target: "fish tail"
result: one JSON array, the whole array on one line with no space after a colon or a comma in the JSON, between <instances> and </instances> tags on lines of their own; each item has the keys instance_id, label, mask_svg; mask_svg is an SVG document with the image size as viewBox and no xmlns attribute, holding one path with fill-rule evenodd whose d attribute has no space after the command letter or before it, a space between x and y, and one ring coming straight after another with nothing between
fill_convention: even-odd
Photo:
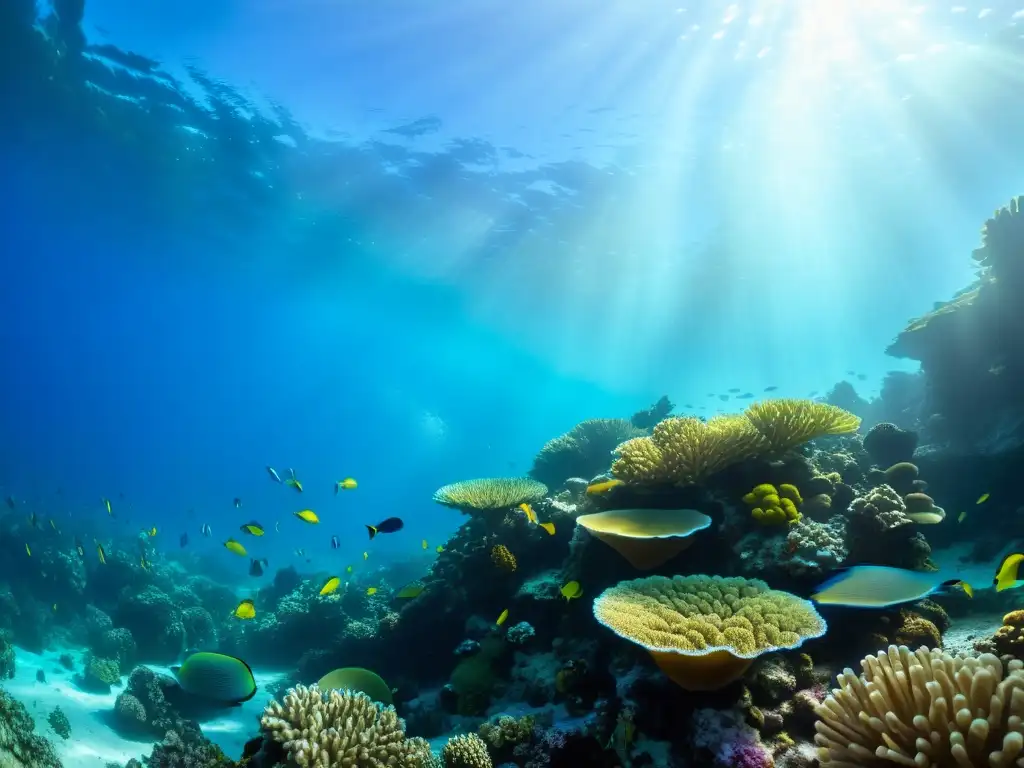
<instances>
[{"instance_id":1,"label":"fish tail","mask_svg":"<svg viewBox=\"0 0 1024 768\"><path fill-rule=\"evenodd\" d=\"M378 530L375 526L367 525L365 526L368 530L370 540L372 540L378 532Z\"/></svg>"}]
</instances>

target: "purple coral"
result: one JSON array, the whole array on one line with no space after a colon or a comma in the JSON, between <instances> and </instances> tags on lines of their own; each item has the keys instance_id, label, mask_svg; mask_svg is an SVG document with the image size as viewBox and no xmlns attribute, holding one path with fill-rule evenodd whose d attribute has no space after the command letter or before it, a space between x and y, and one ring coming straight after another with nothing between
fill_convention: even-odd
<instances>
[{"instance_id":1,"label":"purple coral","mask_svg":"<svg viewBox=\"0 0 1024 768\"><path fill-rule=\"evenodd\" d=\"M774 761L771 755L763 745L748 737L742 736L734 741L724 744L717 757L720 764L736 768L773 768Z\"/></svg>"}]
</instances>

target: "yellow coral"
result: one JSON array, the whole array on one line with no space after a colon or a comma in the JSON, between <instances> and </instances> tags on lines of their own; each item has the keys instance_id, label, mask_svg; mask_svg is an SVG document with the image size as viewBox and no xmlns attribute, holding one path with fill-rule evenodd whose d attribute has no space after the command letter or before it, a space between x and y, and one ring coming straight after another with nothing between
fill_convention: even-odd
<instances>
[{"instance_id":1,"label":"yellow coral","mask_svg":"<svg viewBox=\"0 0 1024 768\"><path fill-rule=\"evenodd\" d=\"M668 577L654 576L621 583L604 591L594 602L594 614L598 621L621 637L644 647L664 672L679 685L690 690L706 690L718 688L742 675L757 656L772 651L799 647L805 640L823 635L827 625L810 603L788 593L770 589L765 582L753 579L698 575Z\"/></svg>"},{"instance_id":2,"label":"yellow coral","mask_svg":"<svg viewBox=\"0 0 1024 768\"><path fill-rule=\"evenodd\" d=\"M777 490L772 484L762 484L757 486L749 493L743 496L743 501L752 507L752 517L758 522L767 525L799 523L801 516L796 504L802 502L799 492L795 486L788 484L781 484Z\"/></svg>"},{"instance_id":3,"label":"yellow coral","mask_svg":"<svg viewBox=\"0 0 1024 768\"><path fill-rule=\"evenodd\" d=\"M774 399L751 404L744 413L746 417L763 437L771 451L778 452L790 449L819 437L851 433L857 430L860 424L860 418L839 407L810 400L794 399Z\"/></svg>"},{"instance_id":4,"label":"yellow coral","mask_svg":"<svg viewBox=\"0 0 1024 768\"><path fill-rule=\"evenodd\" d=\"M301 768L427 768L432 758L428 743L420 738L406 739L403 724L391 706L379 706L364 694L350 691L322 691L316 686L307 687L299 685L289 691L283 702L273 701L267 706L261 719L262 730L271 739L281 744L291 760Z\"/></svg>"},{"instance_id":5,"label":"yellow coral","mask_svg":"<svg viewBox=\"0 0 1024 768\"><path fill-rule=\"evenodd\" d=\"M803 500L799 491L795 485L783 483L779 487L779 496L791 500L794 504L799 505L803 503Z\"/></svg>"},{"instance_id":6,"label":"yellow coral","mask_svg":"<svg viewBox=\"0 0 1024 768\"><path fill-rule=\"evenodd\" d=\"M648 483L673 482L664 463L664 458L660 450L650 437L637 437L621 443L616 450L616 458L612 466L612 472L615 477L628 483Z\"/></svg>"},{"instance_id":7,"label":"yellow coral","mask_svg":"<svg viewBox=\"0 0 1024 768\"><path fill-rule=\"evenodd\" d=\"M517 565L516 558L506 546L499 544L492 547L491 554L491 559L495 566L502 570L510 573L516 571Z\"/></svg>"},{"instance_id":8,"label":"yellow coral","mask_svg":"<svg viewBox=\"0 0 1024 768\"><path fill-rule=\"evenodd\" d=\"M483 478L449 484L438 489L433 496L434 501L443 505L464 510L497 510L513 508L522 503L530 503L539 501L545 497L548 491L547 485L528 478Z\"/></svg>"},{"instance_id":9,"label":"yellow coral","mask_svg":"<svg viewBox=\"0 0 1024 768\"><path fill-rule=\"evenodd\" d=\"M483 741L474 733L450 738L442 750L442 756L445 768L492 768L493 764Z\"/></svg>"}]
</instances>

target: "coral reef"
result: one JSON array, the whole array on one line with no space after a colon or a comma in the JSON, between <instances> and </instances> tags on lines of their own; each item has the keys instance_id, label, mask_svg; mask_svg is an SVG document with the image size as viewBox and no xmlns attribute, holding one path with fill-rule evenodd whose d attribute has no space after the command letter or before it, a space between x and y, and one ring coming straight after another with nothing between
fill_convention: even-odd
<instances>
[{"instance_id":1,"label":"coral reef","mask_svg":"<svg viewBox=\"0 0 1024 768\"><path fill-rule=\"evenodd\" d=\"M636 437L645 436L645 432L624 419L589 419L578 424L570 431L547 442L535 457L530 476L550 488L560 488L568 478L576 477L591 478L607 470L611 464L613 451L619 444Z\"/></svg>"},{"instance_id":2,"label":"coral reef","mask_svg":"<svg viewBox=\"0 0 1024 768\"><path fill-rule=\"evenodd\" d=\"M546 495L549 489L544 484L528 478L483 478L449 484L437 490L433 497L435 502L464 511L504 510L515 507L520 504L541 501Z\"/></svg>"},{"instance_id":3,"label":"coral reef","mask_svg":"<svg viewBox=\"0 0 1024 768\"><path fill-rule=\"evenodd\" d=\"M8 768L61 768L61 763L49 741L35 733L35 724L23 705L16 701L5 691L0 688L0 764Z\"/></svg>"},{"instance_id":4,"label":"coral reef","mask_svg":"<svg viewBox=\"0 0 1024 768\"><path fill-rule=\"evenodd\" d=\"M451 737L442 749L442 756L445 768L493 768L493 764L483 740L474 734Z\"/></svg>"},{"instance_id":5,"label":"coral reef","mask_svg":"<svg viewBox=\"0 0 1024 768\"><path fill-rule=\"evenodd\" d=\"M71 725L65 713L57 705L48 716L47 720L54 732L63 739L66 740L71 737Z\"/></svg>"}]
</instances>

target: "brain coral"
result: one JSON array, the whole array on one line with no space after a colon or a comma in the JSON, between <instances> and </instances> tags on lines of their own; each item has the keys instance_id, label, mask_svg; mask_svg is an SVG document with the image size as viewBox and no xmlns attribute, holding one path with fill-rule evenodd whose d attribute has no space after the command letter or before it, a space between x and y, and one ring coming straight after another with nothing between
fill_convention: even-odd
<instances>
[{"instance_id":1,"label":"brain coral","mask_svg":"<svg viewBox=\"0 0 1024 768\"><path fill-rule=\"evenodd\" d=\"M816 710L819 719L816 725L819 760L826 765L841 767L934 766L999 767L1019 765L1024 749L1021 719L1024 714L1024 662L1010 661L1005 674L1002 662L995 655L983 654L976 658L963 658L923 647L912 653L906 646L894 646L863 659L860 676L848 668L837 677L838 686Z\"/></svg>"},{"instance_id":2,"label":"brain coral","mask_svg":"<svg viewBox=\"0 0 1024 768\"><path fill-rule=\"evenodd\" d=\"M392 707L377 705L363 693L334 690L323 692L316 686L307 687L299 685L289 691L282 703L273 700L264 711L261 722L265 735L282 744L291 760L301 768L423 768L429 765L432 757L429 747L423 739L406 739L403 724Z\"/></svg>"},{"instance_id":3,"label":"brain coral","mask_svg":"<svg viewBox=\"0 0 1024 768\"><path fill-rule=\"evenodd\" d=\"M528 478L483 478L454 483L444 486L436 491L433 497L434 501L443 505L464 510L500 510L512 508L522 503L536 502L544 498L548 491L547 485Z\"/></svg>"},{"instance_id":4,"label":"brain coral","mask_svg":"<svg viewBox=\"0 0 1024 768\"><path fill-rule=\"evenodd\" d=\"M594 602L593 611L597 620L620 636L645 648L659 666L674 682L689 690L709 690L721 687L742 675L756 657L768 652L799 647L806 640L824 635L827 624L810 603L785 592L771 590L763 580L697 575L668 577L655 576L624 582L606 590Z\"/></svg>"}]
</instances>

